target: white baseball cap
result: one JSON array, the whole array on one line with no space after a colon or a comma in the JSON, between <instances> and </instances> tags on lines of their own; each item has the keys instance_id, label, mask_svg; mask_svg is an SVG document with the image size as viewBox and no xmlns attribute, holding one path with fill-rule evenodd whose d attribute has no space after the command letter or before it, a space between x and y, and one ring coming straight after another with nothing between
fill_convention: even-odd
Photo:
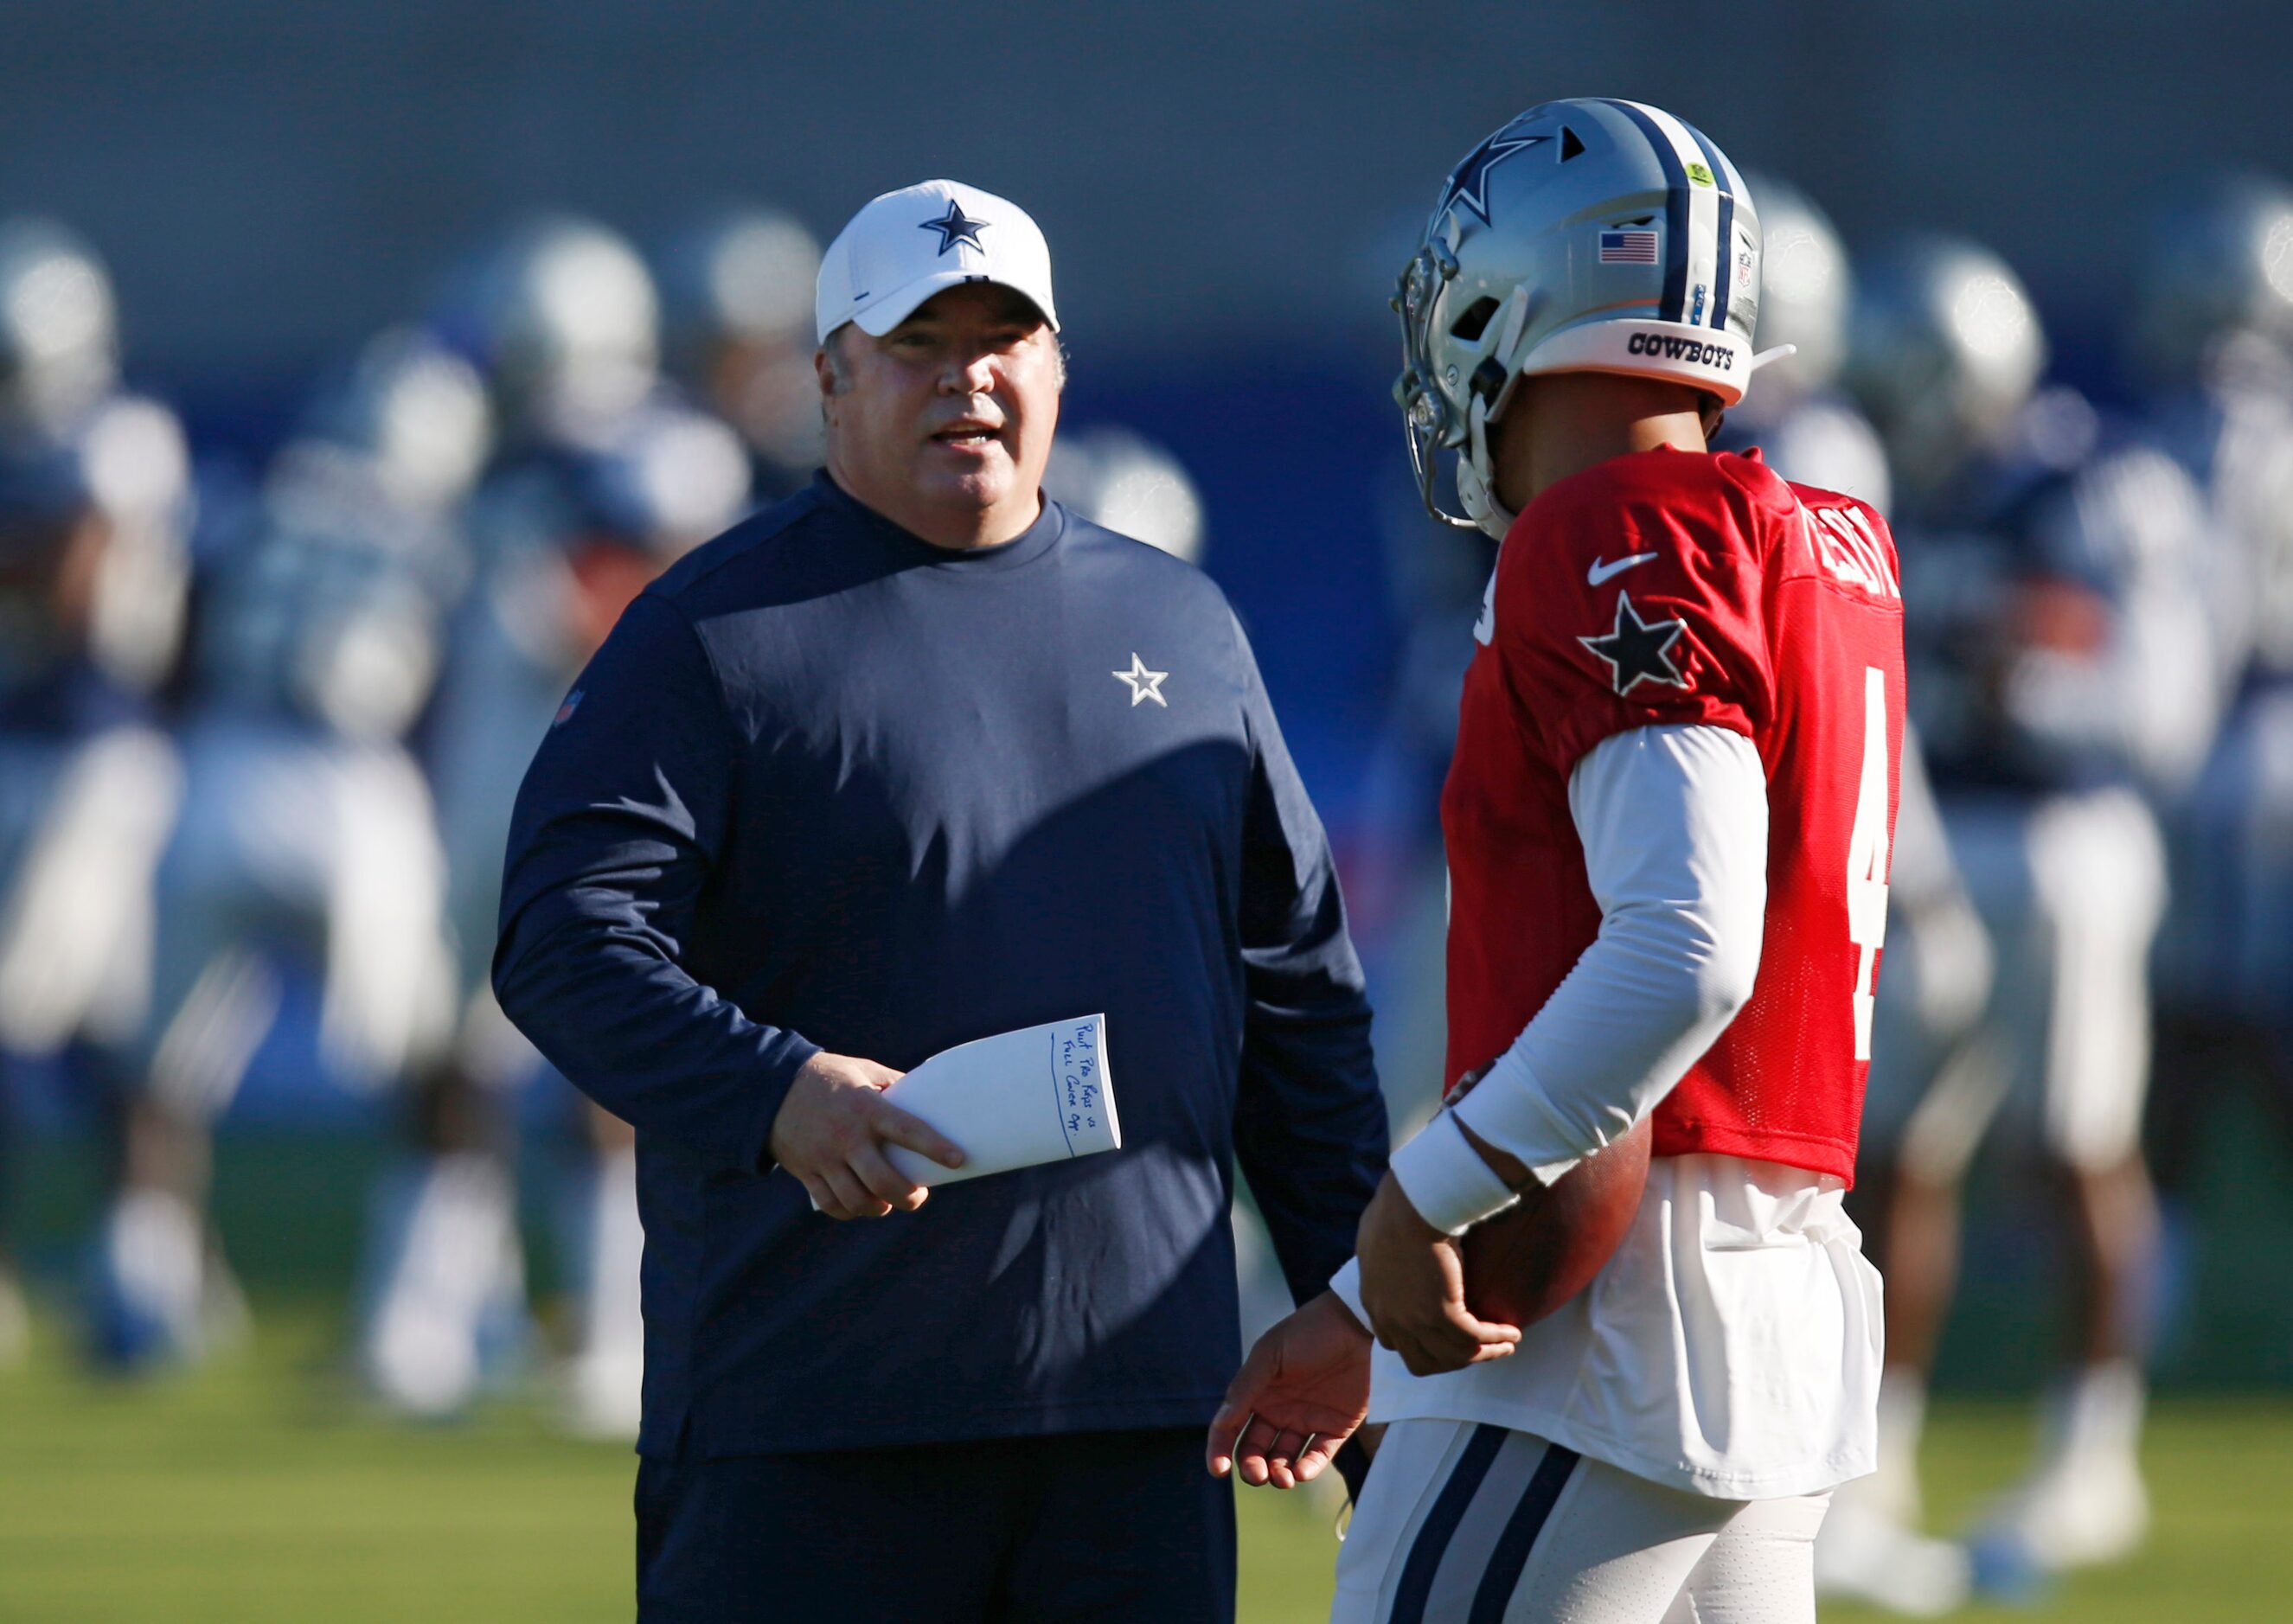
<instances>
[{"instance_id":1,"label":"white baseball cap","mask_svg":"<svg viewBox=\"0 0 2293 1624\"><path fill-rule=\"evenodd\" d=\"M1038 226L1024 210L1004 198L952 181L935 180L879 196L859 210L825 251L818 275L815 304L817 336L821 343L848 320L873 337L885 335L936 292L956 284L985 281L1009 287L1033 300L1055 334L1059 327L1052 298L1049 247Z\"/></svg>"}]
</instances>

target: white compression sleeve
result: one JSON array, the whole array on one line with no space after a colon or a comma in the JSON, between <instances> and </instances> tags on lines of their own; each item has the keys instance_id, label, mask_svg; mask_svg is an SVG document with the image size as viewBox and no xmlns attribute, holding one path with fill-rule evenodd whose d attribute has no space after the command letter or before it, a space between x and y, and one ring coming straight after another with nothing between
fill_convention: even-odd
<instances>
[{"instance_id":1,"label":"white compression sleeve","mask_svg":"<svg viewBox=\"0 0 2293 1624\"><path fill-rule=\"evenodd\" d=\"M1461 1123L1551 1183L1584 1156L1618 1138L1649 1113L1718 1036L1749 996L1758 970L1766 896L1767 809L1764 770L1752 744L1736 732L1714 726L1645 727L1606 739L1578 764L1570 780L1570 806L1603 922L1597 938L1520 1036L1468 1096L1394 1155L1393 1172L1422 1216L1452 1232L1503 1206L1491 1188L1502 1189L1459 1128Z\"/></svg>"}]
</instances>

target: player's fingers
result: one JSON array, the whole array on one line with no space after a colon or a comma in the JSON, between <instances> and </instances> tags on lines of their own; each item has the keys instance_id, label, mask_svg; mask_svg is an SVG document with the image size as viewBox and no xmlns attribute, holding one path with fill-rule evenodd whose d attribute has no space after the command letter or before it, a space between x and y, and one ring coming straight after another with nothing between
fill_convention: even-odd
<instances>
[{"instance_id":1,"label":"player's fingers","mask_svg":"<svg viewBox=\"0 0 2293 1624\"><path fill-rule=\"evenodd\" d=\"M1471 1341L1476 1349L1495 1345L1511 1345L1518 1343L1522 1337L1521 1328L1502 1322L1483 1321L1471 1313L1462 1304L1452 1302L1446 1306L1446 1319L1448 1325Z\"/></svg>"},{"instance_id":2,"label":"player's fingers","mask_svg":"<svg viewBox=\"0 0 2293 1624\"><path fill-rule=\"evenodd\" d=\"M1268 1455L1269 1481L1276 1489L1288 1490L1296 1486L1295 1462L1303 1452L1309 1440L1308 1435L1285 1428L1277 1436Z\"/></svg>"},{"instance_id":3,"label":"player's fingers","mask_svg":"<svg viewBox=\"0 0 2293 1624\"><path fill-rule=\"evenodd\" d=\"M822 1176L835 1197L839 1210L830 1215L846 1218L879 1217L889 1212L889 1206L868 1192L847 1166L835 1166L824 1170ZM824 1203L823 1211L829 1210Z\"/></svg>"},{"instance_id":4,"label":"player's fingers","mask_svg":"<svg viewBox=\"0 0 2293 1624\"><path fill-rule=\"evenodd\" d=\"M1233 1468L1239 1448L1239 1435L1250 1419L1250 1405L1246 1402L1237 1403L1234 1388L1229 1389L1228 1396L1209 1425L1205 1455L1205 1467L1212 1477L1224 1477ZM1236 1386L1240 1386L1241 1379L1238 1376Z\"/></svg>"},{"instance_id":5,"label":"player's fingers","mask_svg":"<svg viewBox=\"0 0 2293 1624\"><path fill-rule=\"evenodd\" d=\"M806 1191L814 1208L823 1216L835 1219L842 1219L849 1216L824 1179L816 1175L798 1175L799 1181Z\"/></svg>"},{"instance_id":6,"label":"player's fingers","mask_svg":"<svg viewBox=\"0 0 2293 1624\"><path fill-rule=\"evenodd\" d=\"M1414 1375L1435 1375L1446 1373L1474 1362L1483 1344L1462 1325L1445 1316L1406 1328L1406 1341L1398 1349ZM1519 1337L1516 1328L1504 1327L1512 1336L1500 1345L1509 1347Z\"/></svg>"},{"instance_id":7,"label":"player's fingers","mask_svg":"<svg viewBox=\"0 0 2293 1624\"><path fill-rule=\"evenodd\" d=\"M1299 1482L1305 1483L1314 1481L1331 1463L1344 1440L1342 1435L1334 1439L1320 1434L1315 1434L1295 1461L1294 1470Z\"/></svg>"},{"instance_id":8,"label":"player's fingers","mask_svg":"<svg viewBox=\"0 0 2293 1624\"><path fill-rule=\"evenodd\" d=\"M871 1106L871 1121L877 1136L922 1155L949 1168L961 1168L967 1159L963 1150L914 1115L879 1099Z\"/></svg>"},{"instance_id":9,"label":"player's fingers","mask_svg":"<svg viewBox=\"0 0 2293 1624\"><path fill-rule=\"evenodd\" d=\"M859 1148L848 1159L849 1168L869 1192L897 1211L912 1211L922 1205L929 1192L891 1164L873 1143Z\"/></svg>"},{"instance_id":10,"label":"player's fingers","mask_svg":"<svg viewBox=\"0 0 2293 1624\"><path fill-rule=\"evenodd\" d=\"M1236 1454L1243 1481L1252 1486L1264 1486L1271 1477L1271 1456L1281 1434L1281 1429L1263 1418L1252 1417L1237 1439Z\"/></svg>"},{"instance_id":11,"label":"player's fingers","mask_svg":"<svg viewBox=\"0 0 2293 1624\"><path fill-rule=\"evenodd\" d=\"M1254 1419L1241 1441L1242 1452L1270 1480L1278 1466L1286 1465L1292 1444L1298 1440L1298 1435L1260 1417Z\"/></svg>"},{"instance_id":12,"label":"player's fingers","mask_svg":"<svg viewBox=\"0 0 2293 1624\"><path fill-rule=\"evenodd\" d=\"M1433 1364L1437 1373L1461 1368L1470 1361L1480 1344L1444 1317L1417 1327L1415 1338L1421 1355Z\"/></svg>"}]
</instances>

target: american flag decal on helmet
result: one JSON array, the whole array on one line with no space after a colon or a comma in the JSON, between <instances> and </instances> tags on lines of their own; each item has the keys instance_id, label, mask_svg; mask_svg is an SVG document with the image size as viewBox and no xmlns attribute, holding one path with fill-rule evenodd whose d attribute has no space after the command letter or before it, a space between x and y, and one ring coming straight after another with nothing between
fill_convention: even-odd
<instances>
[{"instance_id":1,"label":"american flag decal on helmet","mask_svg":"<svg viewBox=\"0 0 2293 1624\"><path fill-rule=\"evenodd\" d=\"M1602 263L1656 264L1658 259L1658 234L1652 230L1601 230L1599 240L1598 261Z\"/></svg>"}]
</instances>

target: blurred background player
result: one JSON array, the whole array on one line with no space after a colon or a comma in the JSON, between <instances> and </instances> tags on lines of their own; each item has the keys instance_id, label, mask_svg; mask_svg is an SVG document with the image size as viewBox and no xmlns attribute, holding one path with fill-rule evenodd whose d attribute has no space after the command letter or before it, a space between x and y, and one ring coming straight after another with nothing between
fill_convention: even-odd
<instances>
[{"instance_id":1,"label":"blurred background player","mask_svg":"<svg viewBox=\"0 0 2293 1624\"><path fill-rule=\"evenodd\" d=\"M2285 925L2293 904L2293 190L2273 179L2244 174L2215 177L2174 198L2153 216L2128 335L2132 368L2151 402L2152 433L2193 477L2206 498L2210 642L2229 707L2214 752L2190 793L2167 808L2175 896L2159 950L2159 1072L2171 1081L2153 1096L2151 1147L2163 1199L2167 1243L2159 1335L2169 1344L2183 1341L2194 1261L2190 1218L2204 1135L2226 1093L2250 1087L2283 1143L2293 1135L2293 937Z\"/></svg>"},{"instance_id":2,"label":"blurred background player","mask_svg":"<svg viewBox=\"0 0 2293 1624\"><path fill-rule=\"evenodd\" d=\"M619 235L587 220L555 215L521 222L476 255L437 319L484 369L498 416L499 448L473 502L474 579L455 618L445 678L426 731L447 859L460 1035L424 1083L420 1160L385 1191L385 1247L403 1259L387 1272L405 1287L379 1298L367 1345L377 1386L410 1410L458 1408L472 1392L486 1305L519 1289L506 1274L485 1290L431 1290L420 1282L449 1280L479 1240L512 1225L515 1093L547 1068L496 1006L488 982L509 816L525 764L549 726L581 703L571 685L631 599L681 553L727 527L749 507L752 465L733 432L679 400L659 372L659 299L644 263ZM566 1091L559 1096L579 1113L581 1145L561 1210L576 1309L565 1378L565 1419L579 1432L634 1436L639 1417L643 1351L634 1147L628 1127ZM726 289L732 308L768 308L766 293ZM437 1369L392 1351L440 1349ZM753 262L772 272L788 262L767 255Z\"/></svg>"},{"instance_id":3,"label":"blurred background player","mask_svg":"<svg viewBox=\"0 0 2293 1624\"><path fill-rule=\"evenodd\" d=\"M1892 518L1895 512L1884 446L1863 414L1839 387L1854 290L1851 262L1830 219L1804 194L1779 179L1751 174L1746 183L1759 200L1764 238L1758 320L1763 349L1794 349L1762 368L1758 387L1730 414L1718 442L1726 450L1760 447L1769 465L1789 481L1855 496ZM1884 1093L1909 1051L1957 1041L1989 995L1989 941L1953 863L1915 726L1906 727L1892 866L1885 971L1878 986L1871 1089ZM1817 1539L1816 1571L1819 1592L1859 1597L1906 1612L1932 1615L1959 1605L1969 1591L1970 1564L1963 1547L1919 1535L1916 1462L1890 1453L1903 1430L1883 1420L1879 1472L1840 1485Z\"/></svg>"},{"instance_id":4,"label":"blurred background player","mask_svg":"<svg viewBox=\"0 0 2293 1624\"><path fill-rule=\"evenodd\" d=\"M151 1148L130 1131L133 1053L150 987L154 872L182 788L175 753L154 721L147 698L173 668L185 596L190 471L182 431L164 406L120 392L114 295L103 265L77 237L47 220L0 222L0 1126L11 1104L12 1071L46 1060L99 1103L118 1164L134 1166ZM164 1200L122 1200L111 1208L101 1248L103 1278L124 1288L179 1252L195 1259L203 1245L197 1223ZM5 1247L0 1244L0 1361L22 1345L23 1305ZM5 1134L0 1134L0 1185L5 1185ZM127 1351L116 1338L98 1337L104 1352Z\"/></svg>"},{"instance_id":5,"label":"blurred background player","mask_svg":"<svg viewBox=\"0 0 2293 1624\"><path fill-rule=\"evenodd\" d=\"M2204 539L2199 496L2177 465L2153 448L2106 437L2094 410L2069 390L2036 391L2046 351L2035 312L2013 271L1975 244L1928 238L1899 244L1863 267L1848 377L1887 445L1902 538L1911 699L1957 866L1995 949L1995 976L1971 1037L1929 1073L1900 1052L1875 1065L1866 1126L1873 1167L1865 1192L1890 1289L1882 1476L1869 1507L1915 1519L1916 1432L1956 1266L1958 1190L1976 1143L2004 1104L2035 1141L2043 1192L2065 1224L2072 1347L2046 1408L2038 1459L2025 1482L1990 1510L1974 1544L1978 1580L2110 1560L2135 1548L2148 1514L2135 1452L2143 1402L2142 1319L2156 1225L2138 1135L2151 1048L2147 961L2167 894L2160 834L2146 796L2173 792L2201 760L2217 704L2199 571Z\"/></svg>"},{"instance_id":6,"label":"blurred background player","mask_svg":"<svg viewBox=\"0 0 2293 1624\"><path fill-rule=\"evenodd\" d=\"M812 296L822 252L817 238L794 217L758 205L715 210L668 238L656 256L669 372L693 397L734 429L749 453L755 501L765 504L794 493L822 461L823 444L814 374Z\"/></svg>"},{"instance_id":7,"label":"blurred background player","mask_svg":"<svg viewBox=\"0 0 2293 1624\"><path fill-rule=\"evenodd\" d=\"M1202 502L1192 478L1171 453L1128 427L1101 425L1066 432L1054 444L1045 475L1045 489L1055 499L1098 524L1146 542L1186 562L1200 565L1204 553L1204 520Z\"/></svg>"},{"instance_id":8,"label":"blurred background player","mask_svg":"<svg viewBox=\"0 0 2293 1624\"><path fill-rule=\"evenodd\" d=\"M205 1224L211 1132L299 987L319 987L315 1053L296 1059L359 1091L396 1086L444 1041L451 1006L442 917L443 870L427 785L402 740L429 698L436 672L442 607L462 570L450 511L483 434L482 399L466 367L433 347L392 334L373 343L274 461L242 534L226 540L205 593L182 732L184 805L159 869L157 962L125 1157L102 1248L95 1327L100 1347L126 1363L199 1353L219 1302L236 1313L234 1291Z\"/></svg>"},{"instance_id":9,"label":"blurred background player","mask_svg":"<svg viewBox=\"0 0 2293 1624\"><path fill-rule=\"evenodd\" d=\"M1852 274L1843 246L1829 218L1805 195L1784 181L1754 172L1745 180L1758 200L1766 238L1758 295L1762 350L1794 349L1761 368L1758 388L1729 414L1720 448L1737 451L1756 445L1785 479L1855 497L1885 514L1892 510L1885 450L1868 422L1837 386L1847 348L1847 316L1853 293Z\"/></svg>"}]
</instances>

